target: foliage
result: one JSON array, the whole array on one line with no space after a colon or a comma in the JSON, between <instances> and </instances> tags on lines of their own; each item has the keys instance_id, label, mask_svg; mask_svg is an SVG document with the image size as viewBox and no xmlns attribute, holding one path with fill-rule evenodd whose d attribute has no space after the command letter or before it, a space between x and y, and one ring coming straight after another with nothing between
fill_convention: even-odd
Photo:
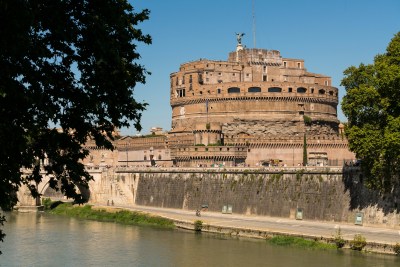
<instances>
[{"instance_id":1,"label":"foliage","mask_svg":"<svg viewBox=\"0 0 400 267\"><path fill-rule=\"evenodd\" d=\"M223 146L221 140L217 140L217 143L213 143L207 145L209 146Z\"/></svg>"},{"instance_id":2,"label":"foliage","mask_svg":"<svg viewBox=\"0 0 400 267\"><path fill-rule=\"evenodd\" d=\"M0 208L4 210L12 208L18 202L16 193L21 185L26 184L35 198L40 194L35 186L42 180L42 171L53 176L48 185L80 203L86 201L76 188L87 188L92 177L86 172L81 162L88 154L88 150L83 147L89 138L94 140L97 146L112 149L113 132L119 128L133 124L136 129L140 130L141 113L148 104L136 102L133 96L133 90L137 83L145 83L145 75L149 73L136 61L141 57L135 50L139 42L150 44L152 39L135 26L148 19L149 11L145 10L135 14L133 7L125 0L74 1L56 0L51 1L37 0L30 1L16 0L14 1L0 1L0 145ZM31 169L31 174L23 176L22 169Z\"/></svg>"},{"instance_id":3,"label":"foliage","mask_svg":"<svg viewBox=\"0 0 400 267\"><path fill-rule=\"evenodd\" d=\"M395 254L398 255L400 255L400 243L397 243L395 244L393 249Z\"/></svg>"},{"instance_id":4,"label":"foliage","mask_svg":"<svg viewBox=\"0 0 400 267\"><path fill-rule=\"evenodd\" d=\"M288 236L275 236L267 241L269 242L269 243L274 245L283 246L287 246L300 248L315 249L330 249L334 248L333 245L316 241L314 240L307 240L303 238Z\"/></svg>"},{"instance_id":5,"label":"foliage","mask_svg":"<svg viewBox=\"0 0 400 267\"><path fill-rule=\"evenodd\" d=\"M5 221L5 216L1 214L0 215L0 226L3 226ZM3 240L5 236L5 235L0 229L0 241L4 241ZM0 256L2 254L1 250L0 252Z\"/></svg>"},{"instance_id":6,"label":"foliage","mask_svg":"<svg viewBox=\"0 0 400 267\"><path fill-rule=\"evenodd\" d=\"M173 221L168 219L139 212L132 211L122 210L115 212L109 212L103 209L100 210L94 209L89 205L81 206L74 206L70 203L65 203L58 206L54 209L49 212L53 214L64 215L80 218L99 221L112 222L130 225L151 226L155 227L170 228L175 228Z\"/></svg>"},{"instance_id":7,"label":"foliage","mask_svg":"<svg viewBox=\"0 0 400 267\"><path fill-rule=\"evenodd\" d=\"M303 166L307 166L308 162L307 149L307 144L306 133L304 134L303 143Z\"/></svg>"},{"instance_id":8,"label":"foliage","mask_svg":"<svg viewBox=\"0 0 400 267\"><path fill-rule=\"evenodd\" d=\"M52 202L53 201L49 198L43 198L42 201L42 205L44 206L44 210L49 210L51 206Z\"/></svg>"},{"instance_id":9,"label":"foliage","mask_svg":"<svg viewBox=\"0 0 400 267\"><path fill-rule=\"evenodd\" d=\"M356 234L353 239L353 240L350 241L350 248L353 250L361 251L366 245L367 244L366 239L365 237L360 234Z\"/></svg>"},{"instance_id":10,"label":"foliage","mask_svg":"<svg viewBox=\"0 0 400 267\"><path fill-rule=\"evenodd\" d=\"M196 232L200 232L202 231L203 223L201 220L196 220L194 223L194 229Z\"/></svg>"},{"instance_id":11,"label":"foliage","mask_svg":"<svg viewBox=\"0 0 400 267\"><path fill-rule=\"evenodd\" d=\"M361 166L366 178L366 185L371 188L380 190L382 192L389 192L399 184L400 162L400 61L400 32L393 37L386 50L386 53L376 56L373 64L367 65L361 64L357 67L351 66L344 71L344 77L341 83L346 88L346 94L343 99L342 106L343 111L348 119L348 123L345 129L345 133L348 139L350 148L363 163Z\"/></svg>"},{"instance_id":12,"label":"foliage","mask_svg":"<svg viewBox=\"0 0 400 267\"><path fill-rule=\"evenodd\" d=\"M311 117L307 116L308 115L303 115L303 120L305 125L307 126L311 126L312 122L312 121Z\"/></svg>"},{"instance_id":13,"label":"foliage","mask_svg":"<svg viewBox=\"0 0 400 267\"><path fill-rule=\"evenodd\" d=\"M299 181L301 180L304 174L304 169L299 169L301 170L297 170L296 173L296 180Z\"/></svg>"},{"instance_id":14,"label":"foliage","mask_svg":"<svg viewBox=\"0 0 400 267\"><path fill-rule=\"evenodd\" d=\"M343 238L341 231L341 228L339 227L335 234L334 238L334 242L337 248L343 248L346 242Z\"/></svg>"}]
</instances>

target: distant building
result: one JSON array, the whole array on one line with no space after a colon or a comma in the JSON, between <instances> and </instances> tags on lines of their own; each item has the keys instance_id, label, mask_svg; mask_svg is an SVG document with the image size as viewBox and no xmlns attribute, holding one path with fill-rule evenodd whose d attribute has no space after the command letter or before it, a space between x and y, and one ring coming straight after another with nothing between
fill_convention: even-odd
<instances>
[{"instance_id":1,"label":"distant building","mask_svg":"<svg viewBox=\"0 0 400 267\"><path fill-rule=\"evenodd\" d=\"M162 135L164 134L163 129L164 128L158 127L152 127L150 130L151 133L155 135Z\"/></svg>"}]
</instances>

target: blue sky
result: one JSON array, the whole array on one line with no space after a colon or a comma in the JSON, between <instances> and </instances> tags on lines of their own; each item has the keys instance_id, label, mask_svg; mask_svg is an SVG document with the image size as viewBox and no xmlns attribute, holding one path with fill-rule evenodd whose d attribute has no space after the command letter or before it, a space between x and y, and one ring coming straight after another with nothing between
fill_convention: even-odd
<instances>
[{"instance_id":1,"label":"blue sky","mask_svg":"<svg viewBox=\"0 0 400 267\"><path fill-rule=\"evenodd\" d=\"M345 91L340 85L344 70L349 66L372 63L375 55L384 53L389 42L400 29L400 0L282 0L278 1L260 0L203 0L199 1L169 0L130 0L137 13L145 8L150 10L150 19L138 25L143 32L152 36L153 41L151 45L139 44L138 51L141 55L140 64L144 65L152 74L148 76L146 84L139 84L134 90L135 100L147 102L149 106L142 116L142 134L149 133L151 127L157 126L169 131L171 126L171 108L169 102L169 74L176 71L182 63L203 58L214 60L226 60L229 52L234 51L236 44L236 32L246 33L241 42L249 48L254 48L253 33L253 20L252 7L254 2L256 48L280 50L282 57L304 59L307 71L332 76L333 86L339 88L340 103ZM138 132L133 128L120 130L123 135L134 135ZM339 103L338 116L341 121L346 121Z\"/></svg>"}]
</instances>

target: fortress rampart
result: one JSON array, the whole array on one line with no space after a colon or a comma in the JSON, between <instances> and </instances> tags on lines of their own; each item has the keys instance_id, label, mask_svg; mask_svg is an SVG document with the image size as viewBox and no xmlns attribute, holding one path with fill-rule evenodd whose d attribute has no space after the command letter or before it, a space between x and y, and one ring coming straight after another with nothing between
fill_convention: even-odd
<instances>
[{"instance_id":1,"label":"fortress rampart","mask_svg":"<svg viewBox=\"0 0 400 267\"><path fill-rule=\"evenodd\" d=\"M362 176L357 167L337 168L327 168L323 167L305 168L290 167L292 168L146 168L118 168L113 171L103 172L102 176L97 176L90 186L91 192L91 201L101 205L112 201L117 205L140 205L167 208L174 208L194 211L204 205L211 211L220 212L224 206L232 205L232 213L287 218L295 218L297 209L301 208L304 220L311 220L345 222L354 224L357 213L363 213L363 225L377 226L400 229L400 216L398 212L400 190L395 191L388 195L382 196L373 191L369 190L363 185Z\"/></svg>"}]
</instances>

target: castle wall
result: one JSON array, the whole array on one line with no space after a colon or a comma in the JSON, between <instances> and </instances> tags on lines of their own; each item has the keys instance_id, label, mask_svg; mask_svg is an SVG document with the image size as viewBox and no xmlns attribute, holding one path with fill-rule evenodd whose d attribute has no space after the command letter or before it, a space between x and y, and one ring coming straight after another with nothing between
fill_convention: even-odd
<instances>
[{"instance_id":1,"label":"castle wall","mask_svg":"<svg viewBox=\"0 0 400 267\"><path fill-rule=\"evenodd\" d=\"M290 168L264 170L260 169L201 169L197 168L187 169L154 169L145 171L135 170L131 173L120 172L108 177L109 183L105 188L113 188L114 192L102 200L112 200L116 203L125 204L119 192L123 192L130 200L126 204L133 203L139 205L190 210L195 210L206 204L210 211L221 212L224 205L232 205L232 213L289 218L294 218L297 208L303 209L303 219L331 221L354 223L356 212L362 212L364 216L364 225L378 225L384 227L395 227L400 228L400 189L395 190L390 196L381 196L375 192L364 188L359 169L353 168L343 169L315 168L305 170Z\"/></svg>"}]
</instances>

